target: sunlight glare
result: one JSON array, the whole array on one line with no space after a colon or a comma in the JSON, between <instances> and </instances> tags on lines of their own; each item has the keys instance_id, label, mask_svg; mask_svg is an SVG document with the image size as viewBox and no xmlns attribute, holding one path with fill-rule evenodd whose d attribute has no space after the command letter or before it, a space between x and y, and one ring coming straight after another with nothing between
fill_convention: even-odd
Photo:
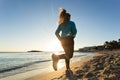
<instances>
[{"instance_id":1,"label":"sunlight glare","mask_svg":"<svg viewBox=\"0 0 120 80\"><path fill-rule=\"evenodd\" d=\"M46 51L61 51L62 49L61 45L59 41L60 40L55 39L51 39L51 41L50 39L48 45L46 49L48 50Z\"/></svg>"},{"instance_id":2,"label":"sunlight glare","mask_svg":"<svg viewBox=\"0 0 120 80\"><path fill-rule=\"evenodd\" d=\"M63 68L61 67L65 66L64 62L63 61L65 60L60 60L58 63L58 69Z\"/></svg>"}]
</instances>

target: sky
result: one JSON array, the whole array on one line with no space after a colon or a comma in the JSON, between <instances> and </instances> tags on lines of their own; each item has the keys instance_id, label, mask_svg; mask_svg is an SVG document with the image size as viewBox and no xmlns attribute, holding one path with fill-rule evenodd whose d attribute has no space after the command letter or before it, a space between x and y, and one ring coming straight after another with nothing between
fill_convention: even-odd
<instances>
[{"instance_id":1,"label":"sky","mask_svg":"<svg viewBox=\"0 0 120 80\"><path fill-rule=\"evenodd\" d=\"M71 15L71 21L74 21L76 25L77 30L77 34L75 40L75 48L76 50L83 47L91 46L95 46L104 44L105 41L118 40L120 37L120 0L0 0L0 51L22 51L35 50L50 51L62 50L62 48L60 44L60 42L55 35L55 31L57 28L58 13L58 9L62 7L66 9Z\"/></svg>"}]
</instances>

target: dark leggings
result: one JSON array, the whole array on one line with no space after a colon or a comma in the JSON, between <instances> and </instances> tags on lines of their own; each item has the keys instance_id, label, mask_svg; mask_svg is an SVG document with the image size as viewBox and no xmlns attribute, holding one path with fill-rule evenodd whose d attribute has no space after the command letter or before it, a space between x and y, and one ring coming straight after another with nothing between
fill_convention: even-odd
<instances>
[{"instance_id":1,"label":"dark leggings","mask_svg":"<svg viewBox=\"0 0 120 80\"><path fill-rule=\"evenodd\" d=\"M64 37L66 38L62 38L61 41L62 46L65 52L65 54L63 54L59 55L60 60L61 59L65 59L66 65L66 69L70 69L69 63L70 65L70 60L73 56L74 48L74 38L72 37Z\"/></svg>"}]
</instances>

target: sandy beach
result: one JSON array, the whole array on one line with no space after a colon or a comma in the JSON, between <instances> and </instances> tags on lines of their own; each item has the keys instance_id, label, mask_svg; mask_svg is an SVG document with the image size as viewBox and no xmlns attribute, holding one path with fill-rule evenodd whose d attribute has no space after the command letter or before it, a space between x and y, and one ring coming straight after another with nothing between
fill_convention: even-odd
<instances>
[{"instance_id":1,"label":"sandy beach","mask_svg":"<svg viewBox=\"0 0 120 80\"><path fill-rule=\"evenodd\" d=\"M58 70L59 71L54 71L44 74L35 76L28 79L26 80L60 80L58 79L62 80L66 80L67 79L65 71L67 69L64 67ZM91 59L93 58L92 57L82 60L74 62L69 66L71 66L71 70L74 71L78 68L81 68L82 70L82 67L85 63L86 62L90 60ZM73 77L73 76L74 75L70 76Z\"/></svg>"},{"instance_id":2,"label":"sandy beach","mask_svg":"<svg viewBox=\"0 0 120 80\"><path fill-rule=\"evenodd\" d=\"M119 76L120 68L120 51L118 50L116 51L102 51L98 53L96 53L96 56L92 57L90 57L86 59L80 61L74 62L71 64L71 71L67 72L66 73L65 67L62 68L57 71L54 71L50 72L40 75L35 76L27 79L28 80L120 80L120 74Z\"/></svg>"}]
</instances>

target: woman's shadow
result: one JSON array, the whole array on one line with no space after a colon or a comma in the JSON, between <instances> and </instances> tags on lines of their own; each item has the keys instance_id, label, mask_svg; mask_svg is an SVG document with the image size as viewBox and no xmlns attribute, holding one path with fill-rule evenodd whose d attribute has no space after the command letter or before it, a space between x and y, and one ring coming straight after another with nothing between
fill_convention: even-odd
<instances>
[{"instance_id":1,"label":"woman's shadow","mask_svg":"<svg viewBox=\"0 0 120 80\"><path fill-rule=\"evenodd\" d=\"M74 76L72 70L66 70L66 77L70 80L77 80L76 76Z\"/></svg>"},{"instance_id":2,"label":"woman's shadow","mask_svg":"<svg viewBox=\"0 0 120 80\"><path fill-rule=\"evenodd\" d=\"M73 74L72 70L66 70L64 75L59 76L61 77L50 79L53 80L77 80L77 77L74 75Z\"/></svg>"}]
</instances>

